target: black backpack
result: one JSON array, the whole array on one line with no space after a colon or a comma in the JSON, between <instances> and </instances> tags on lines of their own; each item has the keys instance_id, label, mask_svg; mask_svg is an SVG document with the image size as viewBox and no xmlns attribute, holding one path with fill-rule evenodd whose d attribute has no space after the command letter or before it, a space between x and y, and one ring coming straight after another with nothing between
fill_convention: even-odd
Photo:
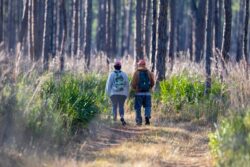
<instances>
[{"instance_id":1,"label":"black backpack","mask_svg":"<svg viewBox=\"0 0 250 167\"><path fill-rule=\"evenodd\" d=\"M138 84L138 88L140 92L148 92L150 89L150 84L151 86L150 79L148 73L148 71L144 70L143 71L139 71L139 77Z\"/></svg>"}]
</instances>

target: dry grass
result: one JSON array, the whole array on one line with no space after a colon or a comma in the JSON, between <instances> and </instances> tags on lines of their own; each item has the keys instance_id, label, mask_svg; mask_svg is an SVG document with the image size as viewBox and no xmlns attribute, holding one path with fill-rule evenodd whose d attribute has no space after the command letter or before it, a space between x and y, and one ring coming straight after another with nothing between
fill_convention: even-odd
<instances>
[{"instance_id":1,"label":"dry grass","mask_svg":"<svg viewBox=\"0 0 250 167\"><path fill-rule=\"evenodd\" d=\"M21 149L17 149L13 142L4 149L1 148L0 155L0 166L42 166L46 167L59 166L65 167L84 166L141 166L145 167L150 166L211 166L211 160L207 144L208 140L207 135L211 128L204 126L198 126L191 123L174 123L164 121L158 111L154 113L154 125L147 127L134 127L134 114L128 114L127 117L130 124L127 128L123 128L119 125L111 123L105 119L97 120L100 124L94 124L89 133L89 138L85 139L80 139L63 147L62 150L47 151L37 153L36 149L32 150ZM243 63L237 64L227 64L228 75L223 73L224 81L229 86L228 91L230 95L231 108L237 110L248 107L250 98L250 84L246 77L245 67ZM20 54L14 59L8 58L6 53L0 51L0 99L1 97L2 89L5 85L4 77L9 76L16 78L20 74L27 76L34 72L42 73L42 62L33 63L26 57ZM86 71L85 64L83 59L76 59L66 58L65 70L77 73L81 72L93 72L102 74L112 70L112 64L107 68L105 56L96 56L91 62L90 70ZM173 72L166 71L168 77L174 74L187 73L191 75L200 75L204 76L204 68L203 64L198 65L186 59L179 59L175 61ZM134 69L134 61L131 57L122 59L123 69L127 73L132 74ZM58 59L56 57L50 64L50 71L56 73L59 69ZM213 75L218 77L223 71L220 63L217 71L212 65Z\"/></svg>"}]
</instances>

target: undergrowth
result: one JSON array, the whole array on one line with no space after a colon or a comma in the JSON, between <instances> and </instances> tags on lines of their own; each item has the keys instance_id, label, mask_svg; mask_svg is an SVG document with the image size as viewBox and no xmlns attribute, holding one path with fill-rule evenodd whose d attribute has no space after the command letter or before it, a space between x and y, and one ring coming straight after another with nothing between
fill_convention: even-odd
<instances>
[{"instance_id":1,"label":"undergrowth","mask_svg":"<svg viewBox=\"0 0 250 167\"><path fill-rule=\"evenodd\" d=\"M19 81L17 83L17 87L18 91L17 96L19 108L25 108L25 118L27 121L27 126L34 133L35 137L40 137L45 134L50 134L51 138L59 142L65 141L87 127L87 125L97 114L107 112L108 103L105 99L105 86L106 78L98 75L90 74L86 75L76 74L69 74L57 75L51 73L43 75L37 79L33 77L27 78L20 77Z\"/></svg>"},{"instance_id":2,"label":"undergrowth","mask_svg":"<svg viewBox=\"0 0 250 167\"><path fill-rule=\"evenodd\" d=\"M216 79L212 79L212 83L211 88L209 94L205 94L205 83L203 77L189 75L184 73L185 74L171 76L170 78L164 81L160 82L160 93L154 97L161 100L165 107L164 106L163 112L166 114L173 112L181 114L182 118L188 120L204 118L208 121L216 122L219 114L223 115L222 114L226 111L228 100L227 86L223 83L221 83Z\"/></svg>"}]
</instances>

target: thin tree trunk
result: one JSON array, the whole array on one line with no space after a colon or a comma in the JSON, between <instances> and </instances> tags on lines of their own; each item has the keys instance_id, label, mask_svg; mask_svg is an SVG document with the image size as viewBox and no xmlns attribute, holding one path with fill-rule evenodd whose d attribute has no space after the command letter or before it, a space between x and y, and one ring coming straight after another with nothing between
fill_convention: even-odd
<instances>
[{"instance_id":1,"label":"thin tree trunk","mask_svg":"<svg viewBox=\"0 0 250 167\"><path fill-rule=\"evenodd\" d=\"M115 56L117 52L117 0L113 0L113 10L112 25L112 57L116 57Z\"/></svg>"},{"instance_id":2,"label":"thin tree trunk","mask_svg":"<svg viewBox=\"0 0 250 167\"><path fill-rule=\"evenodd\" d=\"M2 41L3 43L3 34L4 20L4 15L3 10L4 12L3 0L0 0L0 45Z\"/></svg>"},{"instance_id":3,"label":"thin tree trunk","mask_svg":"<svg viewBox=\"0 0 250 167\"><path fill-rule=\"evenodd\" d=\"M131 0L130 0L129 9L129 16L128 31L127 42L126 46L127 44L127 49L128 53L130 53L131 47L131 37L132 33L133 19L134 12L133 7L134 7L133 2L135 1Z\"/></svg>"},{"instance_id":4,"label":"thin tree trunk","mask_svg":"<svg viewBox=\"0 0 250 167\"><path fill-rule=\"evenodd\" d=\"M64 64L65 58L64 60L65 55L64 57L65 53L65 47L67 39L67 24L66 13L65 0L62 0L60 6L60 12L62 16L61 20L62 18L63 22L62 20L63 23L62 30L63 33L61 45L62 45L61 47L60 62L60 71L63 72L64 70Z\"/></svg>"},{"instance_id":5,"label":"thin tree trunk","mask_svg":"<svg viewBox=\"0 0 250 167\"><path fill-rule=\"evenodd\" d=\"M199 63L203 57L204 53L205 34L206 28L206 17L207 5L206 1L201 0L199 3L198 9L196 13L196 30L195 34L196 38L195 45L196 45L195 54L195 62Z\"/></svg>"},{"instance_id":6,"label":"thin tree trunk","mask_svg":"<svg viewBox=\"0 0 250 167\"><path fill-rule=\"evenodd\" d=\"M225 17L224 36L223 34L223 51L222 49L223 59L224 57L225 61L228 61L229 59L229 54L231 42L231 32L232 16L232 0L224 0Z\"/></svg>"},{"instance_id":7,"label":"thin tree trunk","mask_svg":"<svg viewBox=\"0 0 250 167\"><path fill-rule=\"evenodd\" d=\"M34 26L33 28L33 14L32 16L33 8L33 0L29 0L29 11L28 18L29 16L28 21L29 23L28 24L29 28L28 33L29 42L28 47L29 45L30 58L33 62L34 60L34 41L33 34L34 36L33 30Z\"/></svg>"},{"instance_id":8,"label":"thin tree trunk","mask_svg":"<svg viewBox=\"0 0 250 167\"><path fill-rule=\"evenodd\" d=\"M151 44L150 46L151 38L151 22L152 18L151 11L151 0L147 0L147 4L146 17L145 33L145 47L146 55L149 59L150 55L150 48Z\"/></svg>"},{"instance_id":9,"label":"thin tree trunk","mask_svg":"<svg viewBox=\"0 0 250 167\"><path fill-rule=\"evenodd\" d=\"M123 28L121 42L121 47L120 56L123 57L126 51L126 38L127 38L129 34L128 33L128 6L124 1L123 9L122 24L122 30Z\"/></svg>"},{"instance_id":10,"label":"thin tree trunk","mask_svg":"<svg viewBox=\"0 0 250 167\"><path fill-rule=\"evenodd\" d=\"M14 9L14 1L12 0L9 2L8 11L8 50L10 51L14 51L15 47L16 33L15 22L15 18L14 20L15 16L14 13L15 13L13 9Z\"/></svg>"},{"instance_id":11,"label":"thin tree trunk","mask_svg":"<svg viewBox=\"0 0 250 167\"><path fill-rule=\"evenodd\" d=\"M87 3L88 1L87 6L87 20L86 35L86 40L85 55L85 59L87 67L89 70L90 63L91 47L92 37L91 39L92 29L92 0L88 0Z\"/></svg>"},{"instance_id":12,"label":"thin tree trunk","mask_svg":"<svg viewBox=\"0 0 250 167\"><path fill-rule=\"evenodd\" d=\"M152 32L152 47L151 62L151 71L154 72L155 68L155 58L156 52L157 40L156 36L157 32L157 17L158 17L157 15L158 11L157 13L158 9L158 0L153 0L153 17Z\"/></svg>"},{"instance_id":13,"label":"thin tree trunk","mask_svg":"<svg viewBox=\"0 0 250 167\"><path fill-rule=\"evenodd\" d=\"M222 35L223 37L222 33L223 27L222 22L221 18L222 20L223 4L223 0L216 0L215 5L215 21L214 19L215 23L215 47L219 49L220 51L222 47Z\"/></svg>"},{"instance_id":14,"label":"thin tree trunk","mask_svg":"<svg viewBox=\"0 0 250 167\"><path fill-rule=\"evenodd\" d=\"M249 64L248 49L247 47L248 43L248 31L249 27L248 29L249 23L249 0L246 0L245 13L245 19L244 34L244 44L243 49L244 47L244 52L246 64L246 75L247 79L249 79L248 68Z\"/></svg>"},{"instance_id":15,"label":"thin tree trunk","mask_svg":"<svg viewBox=\"0 0 250 167\"><path fill-rule=\"evenodd\" d=\"M243 58L242 54L243 56L243 48L244 32L244 14L245 4L245 0L241 0L240 3L239 19L239 23L237 24L238 30L237 45L236 57L236 61L238 62Z\"/></svg>"},{"instance_id":16,"label":"thin tree trunk","mask_svg":"<svg viewBox=\"0 0 250 167\"><path fill-rule=\"evenodd\" d=\"M176 31L175 33L176 29L176 21L175 17L176 13L175 10L176 12L176 6L175 2L176 2L175 0L171 0L170 4L171 6L170 5L171 17L171 22L170 43L169 56L171 67L170 66L170 71L174 70L173 69L174 60L175 48L175 37Z\"/></svg>"},{"instance_id":17,"label":"thin tree trunk","mask_svg":"<svg viewBox=\"0 0 250 167\"><path fill-rule=\"evenodd\" d=\"M77 55L78 51L78 40L79 24L79 20L78 22L79 18L79 0L76 0L75 2L74 11L75 9L75 14L74 18L75 20L74 24L75 22L74 27L74 47L73 54L76 55Z\"/></svg>"},{"instance_id":18,"label":"thin tree trunk","mask_svg":"<svg viewBox=\"0 0 250 167\"><path fill-rule=\"evenodd\" d=\"M109 65L111 57L111 41L112 43L111 32L112 27L111 24L111 0L107 0L107 9L108 7L107 16L107 41L106 43L107 47L106 45L107 55L107 65Z\"/></svg>"},{"instance_id":19,"label":"thin tree trunk","mask_svg":"<svg viewBox=\"0 0 250 167\"><path fill-rule=\"evenodd\" d=\"M51 34L52 28L52 23L53 23L51 19L54 17L52 17L53 11L52 9L53 5L52 6L53 1L51 0L46 0L46 5L45 9L46 9L44 25L44 45L43 62L43 70L46 71L49 69L49 58L52 52L52 38Z\"/></svg>"},{"instance_id":20,"label":"thin tree trunk","mask_svg":"<svg viewBox=\"0 0 250 167\"><path fill-rule=\"evenodd\" d=\"M139 59L143 59L144 55L143 54L143 47L142 43L143 41L142 36L143 38L142 29L142 17L143 19L142 14L142 0L137 0L136 3L137 1L136 8L136 55L135 60L138 61Z\"/></svg>"},{"instance_id":21,"label":"thin tree trunk","mask_svg":"<svg viewBox=\"0 0 250 167\"><path fill-rule=\"evenodd\" d=\"M206 72L206 83L205 88L206 86L205 93L205 94L209 94L211 87L211 59L213 56L213 31L214 9L214 4L215 0L208 0L209 6L208 11L207 28L207 40L206 57L206 68L205 66Z\"/></svg>"},{"instance_id":22,"label":"thin tree trunk","mask_svg":"<svg viewBox=\"0 0 250 167\"><path fill-rule=\"evenodd\" d=\"M168 0L160 0L160 11L159 16L158 35L158 46L157 61L156 65L157 75L158 73L157 81L160 81L165 79L166 69L166 64L167 46L167 42L168 38L167 33L167 26L168 8Z\"/></svg>"},{"instance_id":23,"label":"thin tree trunk","mask_svg":"<svg viewBox=\"0 0 250 167\"><path fill-rule=\"evenodd\" d=\"M80 42L79 46L82 53L83 51L84 45L85 31L84 32L85 28L85 0L80 0Z\"/></svg>"}]
</instances>

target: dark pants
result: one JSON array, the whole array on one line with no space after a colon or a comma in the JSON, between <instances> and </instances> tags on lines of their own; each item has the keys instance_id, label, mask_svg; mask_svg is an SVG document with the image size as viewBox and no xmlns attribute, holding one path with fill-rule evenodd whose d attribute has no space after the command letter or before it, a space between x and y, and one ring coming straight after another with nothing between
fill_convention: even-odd
<instances>
[{"instance_id":1,"label":"dark pants","mask_svg":"<svg viewBox=\"0 0 250 167\"><path fill-rule=\"evenodd\" d=\"M151 95L135 95L135 102L134 107L136 111L136 123L141 124L142 122L141 109L142 105L145 109L145 117L151 118Z\"/></svg>"},{"instance_id":2,"label":"dark pants","mask_svg":"<svg viewBox=\"0 0 250 167\"><path fill-rule=\"evenodd\" d=\"M119 106L119 113L121 118L125 117L124 116L124 105L126 98L126 96L122 95L113 95L111 96L112 108L113 114L115 121L117 117L117 109Z\"/></svg>"}]
</instances>

